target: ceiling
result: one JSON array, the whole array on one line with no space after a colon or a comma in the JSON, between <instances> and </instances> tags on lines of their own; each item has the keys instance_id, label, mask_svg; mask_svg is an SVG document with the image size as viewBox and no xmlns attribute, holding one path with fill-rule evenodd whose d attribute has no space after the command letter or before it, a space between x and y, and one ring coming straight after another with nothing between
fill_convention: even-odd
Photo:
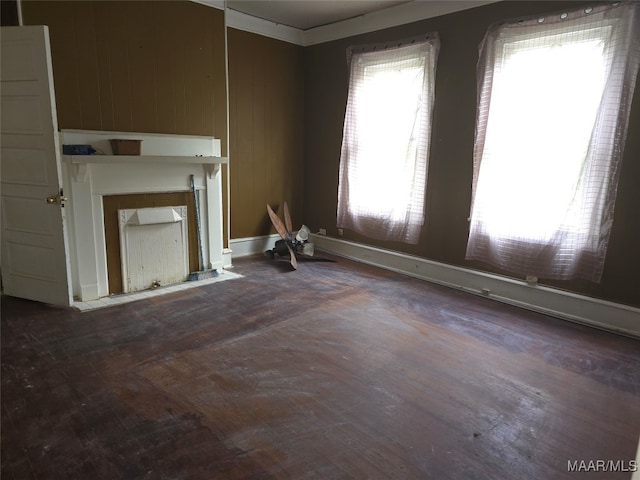
<instances>
[{"instance_id":1,"label":"ceiling","mask_svg":"<svg viewBox=\"0 0 640 480\"><path fill-rule=\"evenodd\" d=\"M227 0L227 8L255 17L270 21L277 24L296 28L303 31L356 17L403 4L411 3L411 0Z\"/></svg>"},{"instance_id":2,"label":"ceiling","mask_svg":"<svg viewBox=\"0 0 640 480\"><path fill-rule=\"evenodd\" d=\"M228 27L241 30L303 46L308 46L410 23L492 3L501 0L192 0L212 7L226 10L225 19Z\"/></svg>"}]
</instances>

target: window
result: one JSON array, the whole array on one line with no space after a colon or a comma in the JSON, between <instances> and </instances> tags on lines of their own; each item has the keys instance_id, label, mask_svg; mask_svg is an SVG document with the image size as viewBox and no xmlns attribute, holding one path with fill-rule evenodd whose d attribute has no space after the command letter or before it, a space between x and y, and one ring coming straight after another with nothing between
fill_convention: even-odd
<instances>
[{"instance_id":1,"label":"window","mask_svg":"<svg viewBox=\"0 0 640 480\"><path fill-rule=\"evenodd\" d=\"M424 219L424 199L426 186L431 119L434 91L435 65L440 42L436 36L430 35L425 38L388 46L349 48L350 78L341 152L337 223L338 227L351 229L371 238L417 244Z\"/></svg>"},{"instance_id":2,"label":"window","mask_svg":"<svg viewBox=\"0 0 640 480\"><path fill-rule=\"evenodd\" d=\"M580 278L600 282L613 215L619 167L626 135L627 123L640 55L637 6L630 4L611 4L502 24L490 28L481 46L479 68L479 99L474 158L473 196L467 258L482 261L516 274L558 279Z\"/></svg>"}]
</instances>

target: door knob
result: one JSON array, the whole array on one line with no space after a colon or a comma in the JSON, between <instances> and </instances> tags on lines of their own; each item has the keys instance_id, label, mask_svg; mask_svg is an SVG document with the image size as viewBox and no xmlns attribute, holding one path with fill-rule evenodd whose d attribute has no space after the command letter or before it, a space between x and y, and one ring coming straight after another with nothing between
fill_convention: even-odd
<instances>
[{"instance_id":1,"label":"door knob","mask_svg":"<svg viewBox=\"0 0 640 480\"><path fill-rule=\"evenodd\" d=\"M62 204L62 203L67 201L68 199L67 197L63 195L63 193L62 189L61 189L59 194L51 196L46 197L46 203L49 204Z\"/></svg>"}]
</instances>

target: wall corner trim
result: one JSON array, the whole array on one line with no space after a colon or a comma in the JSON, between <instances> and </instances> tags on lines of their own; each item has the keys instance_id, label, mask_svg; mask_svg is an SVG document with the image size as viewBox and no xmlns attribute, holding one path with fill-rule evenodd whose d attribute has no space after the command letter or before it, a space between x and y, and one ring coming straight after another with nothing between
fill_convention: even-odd
<instances>
[{"instance_id":1,"label":"wall corner trim","mask_svg":"<svg viewBox=\"0 0 640 480\"><path fill-rule=\"evenodd\" d=\"M434 283L453 288L565 320L632 337L640 338L640 309L625 305L538 285L532 286L523 281L432 261L423 258L325 236L312 234L311 238L316 248L333 254Z\"/></svg>"}]
</instances>

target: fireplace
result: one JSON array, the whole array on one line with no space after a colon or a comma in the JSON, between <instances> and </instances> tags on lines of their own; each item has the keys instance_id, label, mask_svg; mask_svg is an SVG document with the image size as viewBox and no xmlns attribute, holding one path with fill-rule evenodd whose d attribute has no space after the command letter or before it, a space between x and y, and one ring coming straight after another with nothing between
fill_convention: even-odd
<instances>
[{"instance_id":1,"label":"fireplace","mask_svg":"<svg viewBox=\"0 0 640 480\"><path fill-rule=\"evenodd\" d=\"M120 216L119 211L131 209L156 208L184 205L187 209L186 216L188 243L189 264L188 269L190 273L199 270L199 262L197 232L193 194L189 192L163 192L161 193L129 194L123 195L106 195L102 197L103 209L105 243L109 294L116 294L126 292L122 275L122 264L120 230Z\"/></svg>"},{"instance_id":2,"label":"fireplace","mask_svg":"<svg viewBox=\"0 0 640 480\"><path fill-rule=\"evenodd\" d=\"M90 145L103 154L89 155L63 155L63 174L65 195L70 199L65 208L67 220L73 293L76 299L82 301L93 300L110 294L106 247L104 198L121 195L147 195L180 192L185 195L192 196L190 177L194 175L194 186L200 207L201 241L205 269L221 269L223 248L222 229L223 215L222 204L221 165L226 163L227 159L220 156L220 140L211 137L121 132L62 130L61 135L61 145ZM112 155L109 139L142 139L141 156Z\"/></svg>"}]
</instances>

